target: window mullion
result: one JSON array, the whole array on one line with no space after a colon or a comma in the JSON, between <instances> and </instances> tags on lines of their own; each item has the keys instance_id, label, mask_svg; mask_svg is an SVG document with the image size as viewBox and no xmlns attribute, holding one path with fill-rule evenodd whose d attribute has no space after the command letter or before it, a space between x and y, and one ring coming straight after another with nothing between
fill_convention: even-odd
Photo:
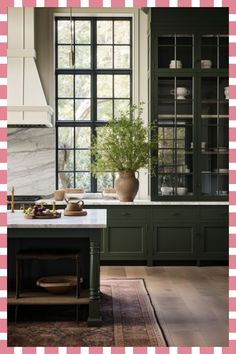
<instances>
[{"instance_id":1,"label":"window mullion","mask_svg":"<svg viewBox=\"0 0 236 354\"><path fill-rule=\"evenodd\" d=\"M118 18L99 18L94 17L86 18L90 23L90 31L91 67L84 69L73 67L58 68L58 49L60 45L66 45L66 42L58 43L59 39L59 20L65 20L65 18L56 18L55 50L56 56L55 64L56 63L55 73L56 79L56 137L56 185L58 189L58 176L59 166L58 162L59 130L58 132L59 127L72 127L74 134L73 142L74 144L73 149L74 153L73 162L73 170L69 171L61 171L71 173L71 186L72 184L72 175L74 187L76 187L76 150L80 151L81 148L76 149L76 127L90 127L91 139L95 136L98 128L107 125L105 120L97 121L98 117L97 116L98 111L97 106L98 102L97 97L97 75L112 75L112 118L114 118L115 106L115 84L114 79L115 75L128 75L130 78L130 97L128 98L129 102L132 102L132 23L130 19L130 44L125 44L130 46L130 68L115 68L115 49L114 36L115 22ZM101 20L108 20L112 21L112 67L107 69L101 69L97 68L97 21ZM91 115L90 120L76 121L76 109L77 105L76 90L76 75L90 75L90 103ZM68 96L63 98L61 93L58 98L58 75L73 75L73 90L71 93L73 97ZM71 107L73 110L73 117L66 116L62 110L64 104L69 108L68 103L62 103L62 99L73 100ZM76 21L81 21L86 19L74 16L73 21L74 34L72 43L75 51L76 41L75 27ZM90 175L91 181L91 192L97 192L97 178ZM122 98L122 92L119 98L121 104L127 102L126 96ZM121 20L127 21L127 18L119 18L120 21ZM82 173L87 171L80 171L77 173ZM91 140L89 149L91 151ZM84 44L89 46L89 42ZM65 120L57 120L61 118Z\"/></svg>"}]
</instances>

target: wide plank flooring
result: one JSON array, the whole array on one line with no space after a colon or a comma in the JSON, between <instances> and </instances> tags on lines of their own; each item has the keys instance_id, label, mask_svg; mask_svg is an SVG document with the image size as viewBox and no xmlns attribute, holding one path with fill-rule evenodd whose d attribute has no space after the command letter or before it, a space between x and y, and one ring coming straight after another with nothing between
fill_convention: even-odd
<instances>
[{"instance_id":1,"label":"wide plank flooring","mask_svg":"<svg viewBox=\"0 0 236 354\"><path fill-rule=\"evenodd\" d=\"M101 266L101 278L105 279L144 278L149 293L154 307L167 340L170 347L171 346L228 346L228 268L226 267L162 266L155 267L135 266Z\"/></svg>"}]
</instances>

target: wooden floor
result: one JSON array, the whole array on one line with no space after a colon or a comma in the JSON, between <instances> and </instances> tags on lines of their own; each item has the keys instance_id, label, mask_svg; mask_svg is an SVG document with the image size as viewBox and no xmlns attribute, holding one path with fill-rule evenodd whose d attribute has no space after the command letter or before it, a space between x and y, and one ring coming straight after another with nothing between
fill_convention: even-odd
<instances>
[{"instance_id":1,"label":"wooden floor","mask_svg":"<svg viewBox=\"0 0 236 354\"><path fill-rule=\"evenodd\" d=\"M170 346L228 346L228 267L195 267L187 266L183 267L163 266L154 267L136 266L101 266L101 279L138 278L144 278L149 293L161 325L169 345Z\"/></svg>"}]
</instances>

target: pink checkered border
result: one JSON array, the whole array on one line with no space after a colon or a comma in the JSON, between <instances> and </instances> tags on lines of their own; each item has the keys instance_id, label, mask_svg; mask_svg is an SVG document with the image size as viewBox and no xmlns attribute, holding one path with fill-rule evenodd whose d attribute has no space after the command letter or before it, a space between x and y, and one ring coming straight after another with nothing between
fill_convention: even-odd
<instances>
[{"instance_id":1,"label":"pink checkered border","mask_svg":"<svg viewBox=\"0 0 236 354\"><path fill-rule=\"evenodd\" d=\"M118 354L236 354L236 0L125 0L0 0L0 354ZM229 159L229 167L230 171L229 182L229 188L230 192L229 199L230 204L229 209L229 260L230 264L229 275L229 347L172 347L168 348L140 347L113 348L105 347L93 347L89 348L85 347L77 348L67 347L14 347L16 348L7 347L7 216L6 212L7 208L6 204L7 192L7 7L73 7L100 7L113 8L134 7L229 7L229 33L230 37L229 62L229 75L230 97L229 104L230 108L229 133L229 146L230 150Z\"/></svg>"}]
</instances>

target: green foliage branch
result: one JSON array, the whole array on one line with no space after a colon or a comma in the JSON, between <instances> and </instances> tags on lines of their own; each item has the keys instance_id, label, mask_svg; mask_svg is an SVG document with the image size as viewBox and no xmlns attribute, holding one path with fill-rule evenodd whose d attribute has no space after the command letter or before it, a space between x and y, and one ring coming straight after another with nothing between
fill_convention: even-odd
<instances>
[{"instance_id":1,"label":"green foliage branch","mask_svg":"<svg viewBox=\"0 0 236 354\"><path fill-rule=\"evenodd\" d=\"M143 107L143 102L139 106L135 105L130 106L126 111L120 111L116 118L110 121L93 140L91 150L93 161L91 165L91 172L95 175L103 174L104 172L109 171L113 173L123 171L136 171L141 168L148 168L153 174L157 165L157 134L155 134L155 128L153 125L145 126L142 119Z\"/></svg>"}]
</instances>

